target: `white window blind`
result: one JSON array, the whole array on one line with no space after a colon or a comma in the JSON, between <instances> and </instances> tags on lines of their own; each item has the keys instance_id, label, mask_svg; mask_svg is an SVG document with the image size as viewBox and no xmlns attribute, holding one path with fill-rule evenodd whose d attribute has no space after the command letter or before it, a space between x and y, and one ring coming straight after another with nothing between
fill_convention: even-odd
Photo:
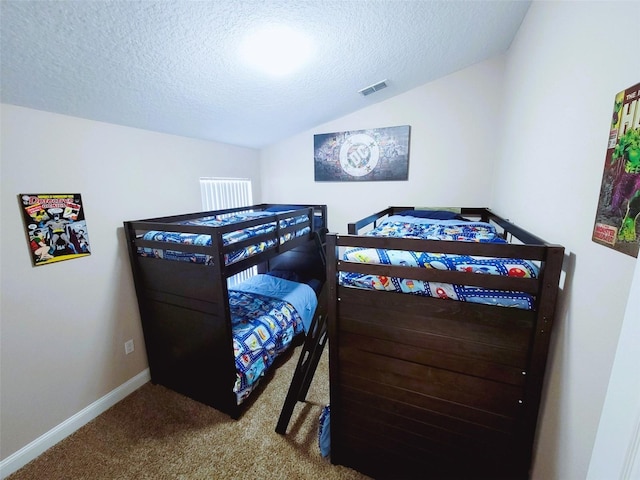
<instances>
[{"instance_id":1,"label":"white window blind","mask_svg":"<svg viewBox=\"0 0 640 480\"><path fill-rule=\"evenodd\" d=\"M209 178L205 177L200 179L202 203L203 209L206 211L248 206L253 204L252 193L251 179L220 178Z\"/></svg>"},{"instance_id":2,"label":"white window blind","mask_svg":"<svg viewBox=\"0 0 640 480\"><path fill-rule=\"evenodd\" d=\"M238 178L217 178L201 177L200 182L202 205L204 211L216 210L247 206L253 205L251 180ZM230 287L257 274L257 267L252 267L228 279L228 286Z\"/></svg>"}]
</instances>

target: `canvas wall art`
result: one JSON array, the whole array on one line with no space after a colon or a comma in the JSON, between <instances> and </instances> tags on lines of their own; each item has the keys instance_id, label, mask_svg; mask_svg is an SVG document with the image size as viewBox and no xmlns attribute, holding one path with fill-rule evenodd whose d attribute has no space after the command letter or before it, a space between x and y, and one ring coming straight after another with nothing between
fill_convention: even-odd
<instances>
[{"instance_id":1,"label":"canvas wall art","mask_svg":"<svg viewBox=\"0 0 640 480\"><path fill-rule=\"evenodd\" d=\"M397 181L408 180L408 172L410 133L410 126L395 126L382 128L321 134L314 135L314 163L315 181Z\"/></svg>"},{"instance_id":2,"label":"canvas wall art","mask_svg":"<svg viewBox=\"0 0 640 480\"><path fill-rule=\"evenodd\" d=\"M593 241L637 258L639 250L640 184L640 82L616 94L612 114L600 193L592 237Z\"/></svg>"}]
</instances>

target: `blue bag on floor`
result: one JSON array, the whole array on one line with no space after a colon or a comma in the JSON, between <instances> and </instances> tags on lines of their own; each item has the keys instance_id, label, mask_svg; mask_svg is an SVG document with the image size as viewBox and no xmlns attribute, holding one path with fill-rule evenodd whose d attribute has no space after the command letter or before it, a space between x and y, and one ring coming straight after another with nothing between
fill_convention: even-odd
<instances>
[{"instance_id":1,"label":"blue bag on floor","mask_svg":"<svg viewBox=\"0 0 640 480\"><path fill-rule=\"evenodd\" d=\"M330 406L328 405L323 408L323 409L321 414L319 418L319 446L322 457L328 457L330 454Z\"/></svg>"}]
</instances>

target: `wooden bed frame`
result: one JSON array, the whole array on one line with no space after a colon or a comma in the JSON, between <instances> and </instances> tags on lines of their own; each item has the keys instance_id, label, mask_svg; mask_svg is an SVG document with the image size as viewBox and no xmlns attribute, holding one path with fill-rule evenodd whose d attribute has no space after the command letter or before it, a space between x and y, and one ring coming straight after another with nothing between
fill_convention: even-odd
<instances>
[{"instance_id":1,"label":"wooden bed frame","mask_svg":"<svg viewBox=\"0 0 640 480\"><path fill-rule=\"evenodd\" d=\"M235 419L239 418L248 401L238 405L233 387L236 377L227 282L228 278L253 266L259 266L259 272L270 271L270 263L281 257L281 268L292 268L299 263L307 276L317 275L317 279L323 281L325 273L319 260L318 235L327 225L327 205L295 205L300 209L290 212L277 212L272 215L220 227L188 226L175 224L181 221L216 215L264 210L277 204L260 204L245 207L124 222L124 226L152 381L220 410ZM223 234L278 220L287 219L307 213L310 221L281 229L279 221L275 231L224 246L222 239ZM295 238L247 258L228 265L224 265L224 254L269 239L279 239L283 234L306 227L311 227L311 233ZM212 235L211 246L200 246L144 240L142 236L149 230L181 232ZM144 257L137 254L139 247L172 250L210 255L215 261L209 265ZM313 219L321 219L322 229L316 228Z\"/></svg>"},{"instance_id":2,"label":"wooden bed frame","mask_svg":"<svg viewBox=\"0 0 640 480\"><path fill-rule=\"evenodd\" d=\"M390 207L349 226L349 235L327 234L328 319L331 396L331 462L354 468L375 478L399 478L418 473L425 478L503 479L528 478L548 349L564 254L564 247L549 244L484 208L460 208L460 213L466 218L493 223L508 241L517 243L502 244L356 236L358 232L376 225L387 216L414 207ZM539 279L514 278L413 267L354 263L340 260L340 247L360 247L526 259L538 262L541 266ZM341 286L337 276L344 271L526 292L536 296L535 307L532 311L383 291L372 291Z\"/></svg>"}]
</instances>

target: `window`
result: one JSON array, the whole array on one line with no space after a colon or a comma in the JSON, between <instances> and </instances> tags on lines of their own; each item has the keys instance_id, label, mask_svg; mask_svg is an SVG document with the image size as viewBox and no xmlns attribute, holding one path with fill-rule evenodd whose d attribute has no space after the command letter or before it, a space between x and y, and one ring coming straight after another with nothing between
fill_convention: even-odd
<instances>
[{"instance_id":1,"label":"window","mask_svg":"<svg viewBox=\"0 0 640 480\"><path fill-rule=\"evenodd\" d=\"M209 178L205 177L200 179L202 203L203 209L206 211L248 206L253 204L252 193L251 179L220 178Z\"/></svg>"},{"instance_id":2,"label":"window","mask_svg":"<svg viewBox=\"0 0 640 480\"><path fill-rule=\"evenodd\" d=\"M249 206L253 204L251 179L225 178L217 178L201 177L200 182L202 205L204 211L216 210L246 206ZM257 273L257 267L252 267L228 279L228 287L232 286L240 282L253 276Z\"/></svg>"}]
</instances>

